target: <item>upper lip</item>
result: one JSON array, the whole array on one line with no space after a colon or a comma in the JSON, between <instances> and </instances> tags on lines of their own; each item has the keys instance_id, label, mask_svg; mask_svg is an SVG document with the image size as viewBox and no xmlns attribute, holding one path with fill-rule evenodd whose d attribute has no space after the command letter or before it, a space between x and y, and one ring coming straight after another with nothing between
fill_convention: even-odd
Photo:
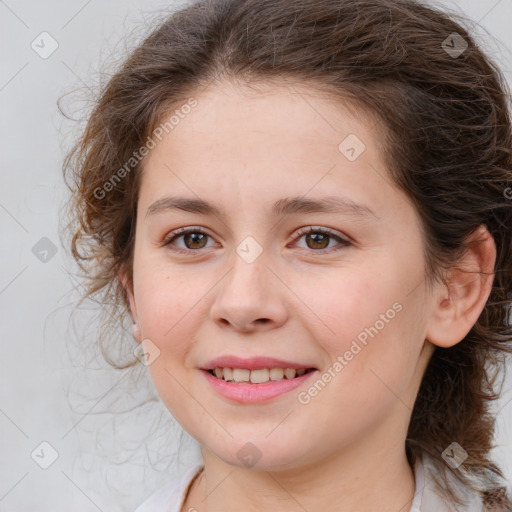
<instances>
[{"instance_id":1,"label":"upper lip","mask_svg":"<svg viewBox=\"0 0 512 512\"><path fill-rule=\"evenodd\" d=\"M243 358L230 355L221 356L208 361L200 368L204 370L210 370L218 367L223 368L223 367L254 370L254 369L273 368L280 368L307 369L314 368L314 366L275 358L262 356L247 358Z\"/></svg>"}]
</instances>

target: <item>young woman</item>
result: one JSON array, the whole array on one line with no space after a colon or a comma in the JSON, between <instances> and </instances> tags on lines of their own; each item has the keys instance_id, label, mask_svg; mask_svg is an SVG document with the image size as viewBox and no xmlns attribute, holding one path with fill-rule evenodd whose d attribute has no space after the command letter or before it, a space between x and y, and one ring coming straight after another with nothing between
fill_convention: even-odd
<instances>
[{"instance_id":1,"label":"young woman","mask_svg":"<svg viewBox=\"0 0 512 512\"><path fill-rule=\"evenodd\" d=\"M366 511L422 512L512 510L500 468L490 458L495 418L489 411L489 402L499 396L492 385L511 348L510 312L512 281L512 136L508 88L497 66L479 47L461 20L413 0L207 0L193 3L168 17L128 58L103 89L83 135L65 163L72 176L70 207L73 254L90 279L89 294L106 293L132 318L141 357L165 406L201 447L203 461L147 499L136 512L151 511Z\"/></svg>"}]
</instances>

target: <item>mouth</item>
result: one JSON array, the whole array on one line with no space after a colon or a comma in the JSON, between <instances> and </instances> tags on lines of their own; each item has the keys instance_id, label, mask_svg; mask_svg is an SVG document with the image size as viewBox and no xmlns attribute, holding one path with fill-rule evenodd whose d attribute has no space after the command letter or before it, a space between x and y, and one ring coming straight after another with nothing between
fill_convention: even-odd
<instances>
[{"instance_id":1,"label":"mouth","mask_svg":"<svg viewBox=\"0 0 512 512\"><path fill-rule=\"evenodd\" d=\"M307 368L297 364L297 368L283 367L260 367L253 364L251 369L245 368L216 365L212 368L202 368L201 371L205 377L207 383L214 392L230 403L245 404L263 404L282 396L284 400L293 395L292 391L308 384L320 372L315 368Z\"/></svg>"},{"instance_id":2,"label":"mouth","mask_svg":"<svg viewBox=\"0 0 512 512\"><path fill-rule=\"evenodd\" d=\"M302 386L306 386L319 372L317 368L307 363L264 356L240 357L233 355L222 355L206 362L199 367L211 389L218 395L232 403L245 404L253 404L264 403L282 396L290 397L292 391Z\"/></svg>"},{"instance_id":3,"label":"mouth","mask_svg":"<svg viewBox=\"0 0 512 512\"><path fill-rule=\"evenodd\" d=\"M265 384L271 382L277 382L285 380L292 380L301 377L306 374L315 371L317 368L278 368L280 367L250 369L242 368L217 367L209 369L202 369L211 375L222 381L238 384Z\"/></svg>"}]
</instances>

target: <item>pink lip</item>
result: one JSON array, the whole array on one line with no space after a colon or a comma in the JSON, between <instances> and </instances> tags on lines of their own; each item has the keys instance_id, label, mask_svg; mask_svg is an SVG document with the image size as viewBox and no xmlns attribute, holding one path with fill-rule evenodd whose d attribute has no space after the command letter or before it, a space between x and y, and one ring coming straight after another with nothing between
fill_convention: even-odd
<instances>
[{"instance_id":1,"label":"pink lip","mask_svg":"<svg viewBox=\"0 0 512 512\"><path fill-rule=\"evenodd\" d=\"M284 379L280 381L270 381L266 383L259 384L227 382L211 374L206 370L201 370L207 380L216 392L228 399L240 403L252 403L265 401L295 389L311 378L311 376L318 374L317 370L308 372L301 376L290 379ZM258 366L264 368L269 366ZM240 366L235 366L235 368L240 368Z\"/></svg>"},{"instance_id":2,"label":"pink lip","mask_svg":"<svg viewBox=\"0 0 512 512\"><path fill-rule=\"evenodd\" d=\"M249 369L249 370L267 368L282 368L305 369L314 368L314 366L306 364L302 364L284 360L261 356L262 357L242 358L234 356L222 356L211 360L204 364L201 369L206 370L218 367L222 368L226 367L230 368Z\"/></svg>"}]
</instances>

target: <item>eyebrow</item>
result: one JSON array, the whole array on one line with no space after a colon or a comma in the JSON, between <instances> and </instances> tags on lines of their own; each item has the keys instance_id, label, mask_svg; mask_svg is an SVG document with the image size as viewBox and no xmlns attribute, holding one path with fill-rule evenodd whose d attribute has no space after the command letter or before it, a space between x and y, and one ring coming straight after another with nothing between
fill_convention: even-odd
<instances>
[{"instance_id":1,"label":"eyebrow","mask_svg":"<svg viewBox=\"0 0 512 512\"><path fill-rule=\"evenodd\" d=\"M281 199L275 202L271 210L271 214L275 217L280 217L302 213L339 213L363 219L368 219L371 217L378 219L380 218L367 206L346 198L334 196L329 196L317 199L309 199L302 197L293 197ZM149 206L146 212L146 219L150 216L169 210L182 210L190 213L219 216L225 218L226 215L222 207L215 203L196 198L174 197L164 197L156 201Z\"/></svg>"}]
</instances>

